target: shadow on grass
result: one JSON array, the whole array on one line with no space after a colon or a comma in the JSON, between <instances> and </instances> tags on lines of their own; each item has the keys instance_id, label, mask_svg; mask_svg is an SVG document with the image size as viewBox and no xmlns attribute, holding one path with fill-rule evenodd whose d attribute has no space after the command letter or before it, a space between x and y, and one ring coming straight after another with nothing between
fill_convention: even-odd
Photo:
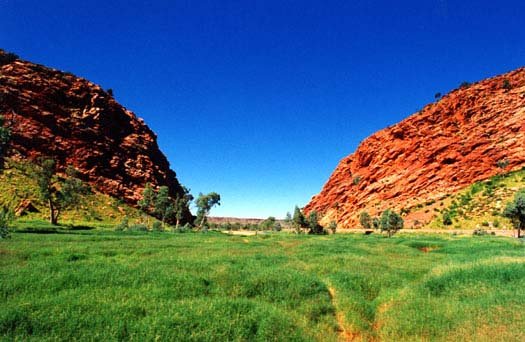
<instances>
[{"instance_id":1,"label":"shadow on grass","mask_svg":"<svg viewBox=\"0 0 525 342\"><path fill-rule=\"evenodd\" d=\"M82 231L86 231L93 230L94 227L83 225L52 225L48 223L38 222L33 223L29 223L25 224L15 227L14 232L19 233L45 234L66 234L71 232Z\"/></svg>"}]
</instances>

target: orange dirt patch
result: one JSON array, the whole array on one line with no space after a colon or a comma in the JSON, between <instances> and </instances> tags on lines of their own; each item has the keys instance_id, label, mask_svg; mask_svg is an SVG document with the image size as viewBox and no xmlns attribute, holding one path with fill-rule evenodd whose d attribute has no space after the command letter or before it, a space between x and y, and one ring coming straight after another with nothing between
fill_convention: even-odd
<instances>
[{"instance_id":1,"label":"orange dirt patch","mask_svg":"<svg viewBox=\"0 0 525 342\"><path fill-rule=\"evenodd\" d=\"M361 334L359 332L350 330L347 326L343 313L336 310L335 317L338 325L339 341L346 341L344 342L353 341L363 341ZM336 307L335 303L336 293L335 289L332 287L328 287L328 291L333 305Z\"/></svg>"},{"instance_id":2,"label":"orange dirt patch","mask_svg":"<svg viewBox=\"0 0 525 342\"><path fill-rule=\"evenodd\" d=\"M429 247L421 247L417 249L425 253L428 253L434 250L436 250L439 248L437 247L433 247L427 246Z\"/></svg>"}]
</instances>

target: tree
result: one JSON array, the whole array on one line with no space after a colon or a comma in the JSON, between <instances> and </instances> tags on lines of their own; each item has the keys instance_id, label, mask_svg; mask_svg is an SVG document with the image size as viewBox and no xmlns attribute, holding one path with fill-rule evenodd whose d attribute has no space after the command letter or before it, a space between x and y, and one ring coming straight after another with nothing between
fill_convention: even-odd
<instances>
[{"instance_id":1,"label":"tree","mask_svg":"<svg viewBox=\"0 0 525 342\"><path fill-rule=\"evenodd\" d=\"M19 59L19 56L13 53L4 51L5 50L0 49L0 66L6 65L11 63Z\"/></svg>"},{"instance_id":2,"label":"tree","mask_svg":"<svg viewBox=\"0 0 525 342\"><path fill-rule=\"evenodd\" d=\"M372 225L372 221L370 215L366 212L361 212L359 219L361 226L366 229L370 229Z\"/></svg>"},{"instance_id":3,"label":"tree","mask_svg":"<svg viewBox=\"0 0 525 342\"><path fill-rule=\"evenodd\" d=\"M4 127L5 123L4 117L0 114L0 173L4 168L4 163L7 151L8 144L11 136L11 131L9 127Z\"/></svg>"},{"instance_id":4,"label":"tree","mask_svg":"<svg viewBox=\"0 0 525 342\"><path fill-rule=\"evenodd\" d=\"M379 218L378 217L374 217L372 220L372 227L375 229L380 229L381 223Z\"/></svg>"},{"instance_id":5,"label":"tree","mask_svg":"<svg viewBox=\"0 0 525 342\"><path fill-rule=\"evenodd\" d=\"M525 228L525 189L521 189L521 190L517 192L512 202L508 203L503 213L503 216L508 218L511 220L514 227L517 231L517 237L520 238L521 236L521 230Z\"/></svg>"},{"instance_id":6,"label":"tree","mask_svg":"<svg viewBox=\"0 0 525 342\"><path fill-rule=\"evenodd\" d=\"M12 212L7 208L5 207L1 207L0 210L0 239L6 239L10 238L9 225L13 218Z\"/></svg>"},{"instance_id":7,"label":"tree","mask_svg":"<svg viewBox=\"0 0 525 342\"><path fill-rule=\"evenodd\" d=\"M437 92L434 96L435 99L437 100L441 99L442 95L440 92Z\"/></svg>"},{"instance_id":8,"label":"tree","mask_svg":"<svg viewBox=\"0 0 525 342\"><path fill-rule=\"evenodd\" d=\"M154 210L155 214L159 215L161 219L162 226L160 227L164 228L166 219L170 218L175 212L175 205L169 195L169 188L166 186L161 186L154 200Z\"/></svg>"},{"instance_id":9,"label":"tree","mask_svg":"<svg viewBox=\"0 0 525 342\"><path fill-rule=\"evenodd\" d=\"M319 223L318 214L315 210L310 212L308 219L308 225L310 229L309 234L313 234L320 235L325 233L324 229Z\"/></svg>"},{"instance_id":10,"label":"tree","mask_svg":"<svg viewBox=\"0 0 525 342\"><path fill-rule=\"evenodd\" d=\"M400 215L396 213L389 208L382 213L380 221L381 231L387 231L389 237L391 237L394 233L403 228L403 220Z\"/></svg>"},{"instance_id":11,"label":"tree","mask_svg":"<svg viewBox=\"0 0 525 342\"><path fill-rule=\"evenodd\" d=\"M268 217L268 218L261 222L259 226L260 226L261 230L272 230L276 222L276 218L272 216Z\"/></svg>"},{"instance_id":12,"label":"tree","mask_svg":"<svg viewBox=\"0 0 525 342\"><path fill-rule=\"evenodd\" d=\"M216 205L220 205L220 196L217 192L212 192L206 195L200 193L195 203L197 207L197 222L199 222L199 227L201 230L206 222L207 217L211 209Z\"/></svg>"},{"instance_id":13,"label":"tree","mask_svg":"<svg viewBox=\"0 0 525 342\"><path fill-rule=\"evenodd\" d=\"M175 228L178 229L179 227L180 221L182 220L184 213L187 209L189 205L194 198L193 197L190 193L189 189L183 186L183 192L182 196L178 195L175 199L174 208L175 212L176 226Z\"/></svg>"},{"instance_id":14,"label":"tree","mask_svg":"<svg viewBox=\"0 0 525 342\"><path fill-rule=\"evenodd\" d=\"M306 220L302 212L299 207L296 206L294 210L293 218L292 219L293 225L296 230L297 233L300 233L302 228L306 228L307 226Z\"/></svg>"},{"instance_id":15,"label":"tree","mask_svg":"<svg viewBox=\"0 0 525 342\"><path fill-rule=\"evenodd\" d=\"M337 229L337 225L336 221L331 221L328 227L328 229L333 233L331 234L335 234Z\"/></svg>"},{"instance_id":16,"label":"tree","mask_svg":"<svg viewBox=\"0 0 525 342\"><path fill-rule=\"evenodd\" d=\"M281 226L280 222L278 222L276 221L273 226L272 229L273 231L280 232L282 230L282 226Z\"/></svg>"},{"instance_id":17,"label":"tree","mask_svg":"<svg viewBox=\"0 0 525 342\"><path fill-rule=\"evenodd\" d=\"M151 186L150 183L146 183L145 187L142 194L142 199L137 202L139 208L143 213L145 217L147 222L146 224L149 225L149 215L154 205L156 195L154 190Z\"/></svg>"},{"instance_id":18,"label":"tree","mask_svg":"<svg viewBox=\"0 0 525 342\"><path fill-rule=\"evenodd\" d=\"M50 223L54 225L58 225L58 220L62 211L78 205L81 199L81 195L89 193L89 187L84 184L78 177L78 172L72 167L67 167L65 177L61 177L57 175L56 163L54 159L45 159L40 162L40 165L35 166L34 175L37 181L39 193L41 200L48 203Z\"/></svg>"}]
</instances>

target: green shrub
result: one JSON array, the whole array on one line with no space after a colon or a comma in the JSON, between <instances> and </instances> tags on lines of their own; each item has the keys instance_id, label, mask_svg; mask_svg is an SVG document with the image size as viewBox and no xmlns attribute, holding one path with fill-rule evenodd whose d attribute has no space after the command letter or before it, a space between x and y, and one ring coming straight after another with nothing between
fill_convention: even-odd
<instances>
[{"instance_id":1,"label":"green shrub","mask_svg":"<svg viewBox=\"0 0 525 342\"><path fill-rule=\"evenodd\" d=\"M335 221L331 221L328 227L328 229L333 233L331 234L335 234L337 230L337 223Z\"/></svg>"},{"instance_id":2,"label":"green shrub","mask_svg":"<svg viewBox=\"0 0 525 342\"><path fill-rule=\"evenodd\" d=\"M359 221L361 225L364 229L370 229L372 224L372 221L370 215L366 212L361 212L360 216L359 217Z\"/></svg>"},{"instance_id":3,"label":"green shrub","mask_svg":"<svg viewBox=\"0 0 525 342\"><path fill-rule=\"evenodd\" d=\"M460 88L461 88L465 89L470 87L471 85L471 83L466 81L464 81L460 84Z\"/></svg>"},{"instance_id":4,"label":"green shrub","mask_svg":"<svg viewBox=\"0 0 525 342\"><path fill-rule=\"evenodd\" d=\"M445 211L442 216L442 219L443 225L447 226L452 225L452 216L450 212L449 211Z\"/></svg>"},{"instance_id":5,"label":"green shrub","mask_svg":"<svg viewBox=\"0 0 525 342\"><path fill-rule=\"evenodd\" d=\"M12 213L8 208L4 207L3 206L0 210L0 239L5 239L10 238L9 225L12 220Z\"/></svg>"},{"instance_id":6,"label":"green shrub","mask_svg":"<svg viewBox=\"0 0 525 342\"><path fill-rule=\"evenodd\" d=\"M476 236L483 236L488 234L489 233L485 230L481 229L476 229L473 231L473 235Z\"/></svg>"},{"instance_id":7,"label":"green shrub","mask_svg":"<svg viewBox=\"0 0 525 342\"><path fill-rule=\"evenodd\" d=\"M140 223L138 224L134 224L130 226L129 227L129 231L146 232L148 231L148 227L144 224Z\"/></svg>"},{"instance_id":8,"label":"green shrub","mask_svg":"<svg viewBox=\"0 0 525 342\"><path fill-rule=\"evenodd\" d=\"M121 222L115 228L116 231L121 231L128 230L129 226L129 220L127 216L125 216Z\"/></svg>"},{"instance_id":9,"label":"green shrub","mask_svg":"<svg viewBox=\"0 0 525 342\"><path fill-rule=\"evenodd\" d=\"M6 65L11 63L19 59L19 56L13 53L7 52L2 51L4 50L0 50L0 66Z\"/></svg>"},{"instance_id":10,"label":"green shrub","mask_svg":"<svg viewBox=\"0 0 525 342\"><path fill-rule=\"evenodd\" d=\"M508 90L512 89L512 86L509 80L507 79L506 78L503 82L502 87L504 90Z\"/></svg>"},{"instance_id":11,"label":"green shrub","mask_svg":"<svg viewBox=\"0 0 525 342\"><path fill-rule=\"evenodd\" d=\"M163 227L161 222L157 221L155 221L152 226L152 230L156 232L161 232L163 231Z\"/></svg>"}]
</instances>

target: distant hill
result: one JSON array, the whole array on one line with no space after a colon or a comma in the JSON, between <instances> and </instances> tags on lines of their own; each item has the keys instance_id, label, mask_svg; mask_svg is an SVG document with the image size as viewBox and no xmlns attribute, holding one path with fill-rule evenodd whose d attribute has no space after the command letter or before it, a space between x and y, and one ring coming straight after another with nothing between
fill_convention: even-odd
<instances>
[{"instance_id":1,"label":"distant hill","mask_svg":"<svg viewBox=\"0 0 525 342\"><path fill-rule=\"evenodd\" d=\"M475 182L522 168L525 164L525 67L514 71L473 84L463 83L460 87L425 107L420 111L397 124L377 132L363 141L355 152L341 161L318 195L314 196L305 208L306 213L315 210L324 216L323 221L336 220L340 226L349 228L358 226L358 215L364 210L373 216L390 207L402 212L407 228L427 224L435 220L441 214L428 206L435 204L445 206L448 199Z\"/></svg>"}]
</instances>

